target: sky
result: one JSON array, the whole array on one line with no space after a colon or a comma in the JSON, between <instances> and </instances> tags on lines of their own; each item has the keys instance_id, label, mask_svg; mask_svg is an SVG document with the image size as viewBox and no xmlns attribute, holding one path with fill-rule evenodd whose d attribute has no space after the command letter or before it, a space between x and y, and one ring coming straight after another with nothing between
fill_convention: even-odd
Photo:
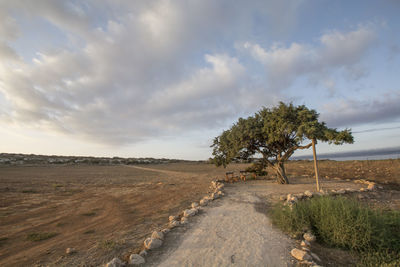
<instances>
[{"instance_id":1,"label":"sky","mask_svg":"<svg viewBox=\"0 0 400 267\"><path fill-rule=\"evenodd\" d=\"M211 157L211 141L241 117L251 116L263 107L273 107L281 101L309 107L318 111L321 119L330 127L339 129L352 128L356 143L339 146L318 143L318 152L327 153L400 146L400 2L395 0L370 1L286 0L267 1L263 0L137 0L133 1L111 0L12 0L0 0L0 152L57 155L76 155L171 158L202 160ZM312 153L302 150L298 155Z\"/></svg>"}]
</instances>

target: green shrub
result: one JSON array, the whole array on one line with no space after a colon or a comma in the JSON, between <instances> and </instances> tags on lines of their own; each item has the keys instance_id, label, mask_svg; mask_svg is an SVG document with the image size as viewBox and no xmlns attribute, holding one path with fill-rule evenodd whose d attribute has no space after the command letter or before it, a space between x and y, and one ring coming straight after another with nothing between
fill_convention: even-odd
<instances>
[{"instance_id":1,"label":"green shrub","mask_svg":"<svg viewBox=\"0 0 400 267\"><path fill-rule=\"evenodd\" d=\"M316 235L319 241L330 246L353 250L361 253L364 263L376 261L381 264L391 262L399 259L400 243L400 213L395 211L388 211L374 210L361 204L354 199L350 199L343 197L337 197L326 196L322 197L318 197L305 201L300 201L291 208L280 204L276 205L272 212L272 221L284 231L296 235L300 235L306 230L312 230Z\"/></svg>"}]
</instances>

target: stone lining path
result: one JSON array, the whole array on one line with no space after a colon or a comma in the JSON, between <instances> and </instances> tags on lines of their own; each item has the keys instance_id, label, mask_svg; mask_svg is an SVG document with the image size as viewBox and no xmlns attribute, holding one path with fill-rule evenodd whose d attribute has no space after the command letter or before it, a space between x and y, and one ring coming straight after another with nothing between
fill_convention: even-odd
<instances>
[{"instance_id":1,"label":"stone lining path","mask_svg":"<svg viewBox=\"0 0 400 267\"><path fill-rule=\"evenodd\" d=\"M267 208L265 199L279 199L279 197L288 193L299 193L308 190L314 191L315 186L312 182L304 184L279 185L272 182L262 181L249 181L225 186L226 196L213 202L202 210L200 215L190 218L190 223L173 231L167 235L165 242L161 248L151 252L145 266L281 266L294 266L296 262L290 255L290 250L296 246L296 242L288 237L272 226L270 221L265 214ZM329 189L348 187L359 188L354 183L338 182L329 182Z\"/></svg>"}]
</instances>

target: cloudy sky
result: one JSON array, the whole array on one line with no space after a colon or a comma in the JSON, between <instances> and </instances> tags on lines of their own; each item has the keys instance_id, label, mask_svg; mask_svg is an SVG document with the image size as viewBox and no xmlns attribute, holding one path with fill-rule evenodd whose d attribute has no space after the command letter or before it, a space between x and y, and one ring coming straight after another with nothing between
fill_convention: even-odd
<instances>
[{"instance_id":1,"label":"cloudy sky","mask_svg":"<svg viewBox=\"0 0 400 267\"><path fill-rule=\"evenodd\" d=\"M251 115L263 106L271 107L281 101L303 104L318 111L329 127L352 128L356 144L340 146L319 145L319 152L345 151L400 146L400 3L395 0L370 1L288 0L267 1L263 0L137 0L133 1L111 0L62 1L52 0L0 0L0 152L48 154L141 157L145 156L193 159L207 159L210 155L211 140L239 118Z\"/></svg>"}]
</instances>

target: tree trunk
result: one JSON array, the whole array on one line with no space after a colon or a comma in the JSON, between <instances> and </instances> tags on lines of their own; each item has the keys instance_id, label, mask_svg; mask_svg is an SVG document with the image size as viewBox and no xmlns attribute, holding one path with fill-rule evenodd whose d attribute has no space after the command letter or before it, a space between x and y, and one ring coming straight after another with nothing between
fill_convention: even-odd
<instances>
[{"instance_id":1,"label":"tree trunk","mask_svg":"<svg viewBox=\"0 0 400 267\"><path fill-rule=\"evenodd\" d=\"M289 184L289 181L287 177L285 171L284 164L283 162L279 162L274 165L274 168L276 172L277 178L277 182L281 184Z\"/></svg>"}]
</instances>

